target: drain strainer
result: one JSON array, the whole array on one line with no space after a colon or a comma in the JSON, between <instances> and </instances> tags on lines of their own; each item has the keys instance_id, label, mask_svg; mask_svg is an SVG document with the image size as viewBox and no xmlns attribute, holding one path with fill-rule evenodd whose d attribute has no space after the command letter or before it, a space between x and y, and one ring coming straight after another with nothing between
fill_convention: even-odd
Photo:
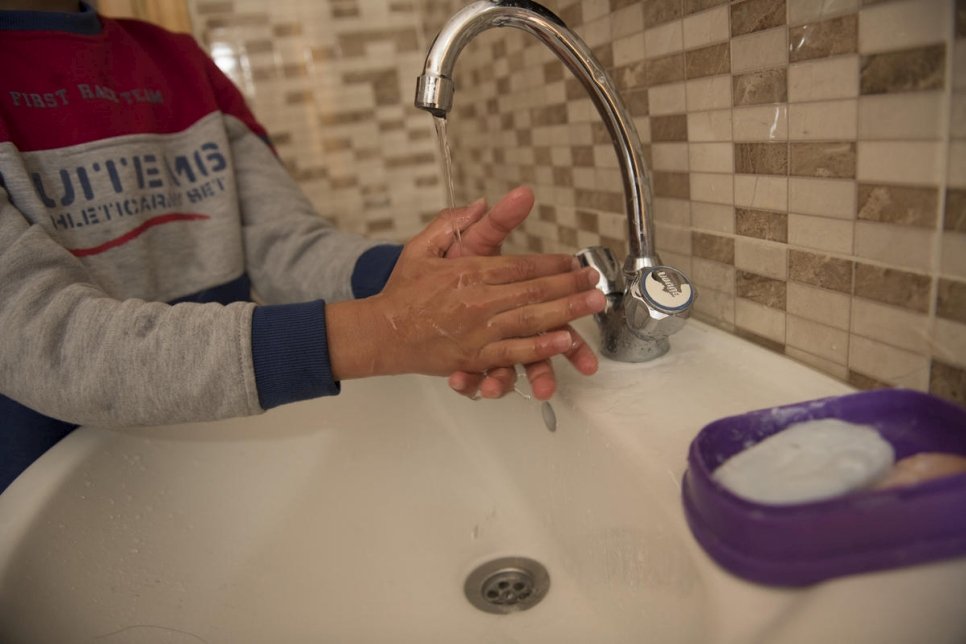
<instances>
[{"instance_id":1,"label":"drain strainer","mask_svg":"<svg viewBox=\"0 0 966 644\"><path fill-rule=\"evenodd\" d=\"M506 557L487 562L478 567L467 577L464 587L465 594L472 605L486 612L502 614L529 609L543 599L549 589L550 581L548 571L540 563L526 557Z\"/></svg>"}]
</instances>

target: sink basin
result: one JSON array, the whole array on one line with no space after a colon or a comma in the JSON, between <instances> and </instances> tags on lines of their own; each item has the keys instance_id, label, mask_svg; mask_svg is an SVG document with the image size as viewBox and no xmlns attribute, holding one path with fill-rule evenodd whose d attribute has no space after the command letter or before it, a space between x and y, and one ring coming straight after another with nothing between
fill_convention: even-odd
<instances>
[{"instance_id":1,"label":"sink basin","mask_svg":"<svg viewBox=\"0 0 966 644\"><path fill-rule=\"evenodd\" d=\"M594 378L578 377L560 364L560 390L554 401L558 430L546 430L538 403L514 395L499 401L469 401L451 393L442 379L408 376L346 383L341 396L280 407L258 417L207 423L124 429L81 427L32 466L0 498L0 640L11 644L55 642L193 643L296 642L727 642L902 641L904 631L917 641L952 642L966 638L960 602L966 591L966 562L959 560L837 580L801 590L776 589L744 582L717 568L692 539L681 508L680 487L689 443L702 426L717 418L759 408L848 392L847 386L718 330L695 322L675 337L673 352L649 364L606 363ZM545 598L529 610L502 615L483 612L467 602L463 582L478 565L500 557L527 557L545 566L551 581Z\"/></svg>"}]
</instances>

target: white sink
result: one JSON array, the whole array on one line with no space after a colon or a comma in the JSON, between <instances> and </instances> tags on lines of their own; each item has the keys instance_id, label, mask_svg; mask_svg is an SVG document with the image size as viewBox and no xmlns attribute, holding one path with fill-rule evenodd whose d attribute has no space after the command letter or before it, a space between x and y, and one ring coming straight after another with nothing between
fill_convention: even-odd
<instances>
[{"instance_id":1,"label":"white sink","mask_svg":"<svg viewBox=\"0 0 966 644\"><path fill-rule=\"evenodd\" d=\"M801 590L772 589L740 581L714 565L690 537L679 498L688 444L702 425L722 416L850 391L845 385L720 331L694 322L672 340L672 353L645 366L603 362L600 374L583 379L561 364L555 434L545 428L538 403L513 396L500 401L471 402L450 392L441 378L401 377L346 383L341 396L278 408L259 417L210 423L120 430L82 427L38 461L0 497L0 641L7 643L387 642L504 643L717 643L965 641L966 559L844 579ZM524 612L495 616L472 607L463 594L464 579L479 564L504 555L535 558L549 570L550 588L543 602ZM597 337L591 325L580 326L587 336Z\"/></svg>"}]
</instances>

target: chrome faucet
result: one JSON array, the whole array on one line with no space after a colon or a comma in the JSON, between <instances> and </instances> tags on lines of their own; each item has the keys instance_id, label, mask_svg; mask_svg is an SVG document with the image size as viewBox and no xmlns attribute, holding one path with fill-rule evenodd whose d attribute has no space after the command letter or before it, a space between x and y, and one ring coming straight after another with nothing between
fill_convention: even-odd
<instances>
[{"instance_id":1,"label":"chrome faucet","mask_svg":"<svg viewBox=\"0 0 966 644\"><path fill-rule=\"evenodd\" d=\"M452 106L454 90L453 71L460 52L476 35L489 28L507 26L528 31L550 48L580 81L588 92L614 143L623 183L628 227L628 254L621 269L609 248L601 247L586 248L576 253L581 262L597 269L601 276L598 286L607 297L607 308L595 316L602 333L601 354L619 361L642 362L661 356L669 350L668 336L678 331L689 315L696 293L686 276L676 269L662 265L654 247L654 228L651 200L650 180L637 131L612 81L584 42L547 8L527 0L478 0L461 9L443 27L430 47L422 75L418 78L415 105L439 117L446 117Z\"/></svg>"}]
</instances>

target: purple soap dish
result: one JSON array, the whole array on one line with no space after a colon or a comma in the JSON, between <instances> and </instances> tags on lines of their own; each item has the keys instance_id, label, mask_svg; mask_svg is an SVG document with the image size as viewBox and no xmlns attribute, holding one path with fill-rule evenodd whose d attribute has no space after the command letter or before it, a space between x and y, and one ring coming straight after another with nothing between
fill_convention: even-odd
<instances>
[{"instance_id":1,"label":"purple soap dish","mask_svg":"<svg viewBox=\"0 0 966 644\"><path fill-rule=\"evenodd\" d=\"M785 586L801 586L844 575L875 571L966 555L966 474L957 474L906 487L856 492L831 499L791 505L766 505L739 498L712 478L712 472L729 457L795 423L829 417L874 427L894 447L896 460L921 452L943 452L966 455L966 410L930 395L911 390L885 389L805 402L720 419L704 427L691 443L682 489L683 503L689 525L697 541L716 562L738 576L761 583Z\"/></svg>"}]
</instances>

